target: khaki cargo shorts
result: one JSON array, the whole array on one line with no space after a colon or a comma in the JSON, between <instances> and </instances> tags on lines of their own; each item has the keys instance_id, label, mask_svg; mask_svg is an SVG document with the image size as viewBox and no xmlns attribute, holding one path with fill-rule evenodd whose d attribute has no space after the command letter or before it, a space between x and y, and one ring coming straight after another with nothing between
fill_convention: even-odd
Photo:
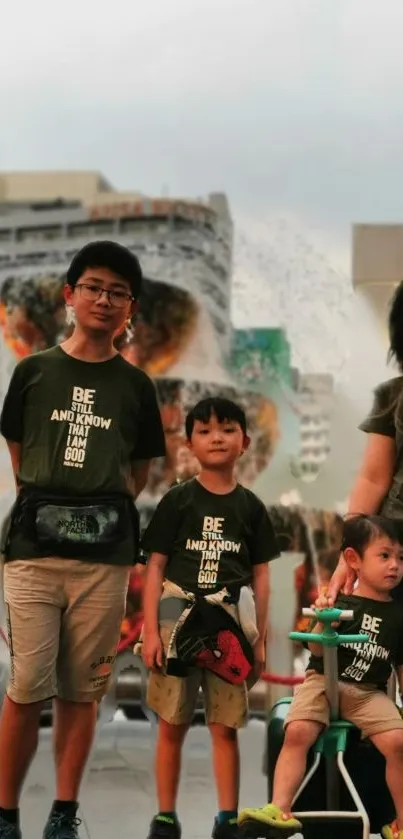
<instances>
[{"instance_id":1,"label":"khaki cargo shorts","mask_svg":"<svg viewBox=\"0 0 403 839\"><path fill-rule=\"evenodd\" d=\"M4 565L4 594L11 660L11 674L7 692L11 700L21 704L39 702L55 696L68 701L81 702L100 701L107 690L120 636L120 629L125 610L129 568L60 558L12 560Z\"/></svg>"},{"instance_id":2,"label":"khaki cargo shorts","mask_svg":"<svg viewBox=\"0 0 403 839\"><path fill-rule=\"evenodd\" d=\"M340 717L356 726L360 729L364 737L368 737L391 730L403 729L403 720L394 702L384 693L373 686L367 685L360 685L339 681ZM295 721L307 720L325 725L329 725L329 706L326 698L324 677L311 670L307 671L305 681L296 689L295 694L285 721L285 725Z\"/></svg>"},{"instance_id":3,"label":"khaki cargo shorts","mask_svg":"<svg viewBox=\"0 0 403 839\"><path fill-rule=\"evenodd\" d=\"M220 724L230 728L237 729L246 725L248 714L248 694L246 684L236 685L231 685L210 671L196 668L191 668L187 677L183 678L157 673L150 673L147 695L147 704L162 720L173 725L191 725L198 698L201 688L204 699L206 722L210 724ZM161 626L160 631L165 651L167 650L173 626Z\"/></svg>"}]
</instances>

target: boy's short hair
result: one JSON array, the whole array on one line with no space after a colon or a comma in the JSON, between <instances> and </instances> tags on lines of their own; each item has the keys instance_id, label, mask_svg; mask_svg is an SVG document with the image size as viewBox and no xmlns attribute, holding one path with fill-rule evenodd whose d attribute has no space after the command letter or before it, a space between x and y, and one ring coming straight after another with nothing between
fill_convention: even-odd
<instances>
[{"instance_id":1,"label":"boy's short hair","mask_svg":"<svg viewBox=\"0 0 403 839\"><path fill-rule=\"evenodd\" d=\"M213 415L216 417L219 423L230 422L235 422L240 426L244 435L247 435L247 430L246 415L242 408L232 401L228 399L219 397L208 397L198 402L189 412L186 417L185 423L186 437L190 441L194 427L195 422L198 421L207 424Z\"/></svg>"},{"instance_id":2,"label":"boy's short hair","mask_svg":"<svg viewBox=\"0 0 403 839\"><path fill-rule=\"evenodd\" d=\"M67 284L74 288L79 279L88 268L105 268L129 283L134 298L138 299L142 286L143 275L138 258L127 248L113 241L95 241L87 244L74 256L66 275Z\"/></svg>"},{"instance_id":3,"label":"boy's short hair","mask_svg":"<svg viewBox=\"0 0 403 839\"><path fill-rule=\"evenodd\" d=\"M341 550L343 551L351 547L361 558L367 547L375 540L383 536L388 538L391 542L399 544L403 546L403 522L376 515L357 515L344 520L343 535Z\"/></svg>"}]
</instances>

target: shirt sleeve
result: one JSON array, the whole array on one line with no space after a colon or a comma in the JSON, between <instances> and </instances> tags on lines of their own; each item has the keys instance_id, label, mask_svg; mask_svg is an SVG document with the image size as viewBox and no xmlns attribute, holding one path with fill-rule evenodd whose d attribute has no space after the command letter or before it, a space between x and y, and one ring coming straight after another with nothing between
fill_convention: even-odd
<instances>
[{"instance_id":1,"label":"shirt sleeve","mask_svg":"<svg viewBox=\"0 0 403 839\"><path fill-rule=\"evenodd\" d=\"M360 424L359 429L367 433L372 433L395 438L396 432L394 414L395 413L396 401L395 395L389 383L386 383L379 386L375 389L372 407L370 412L364 421Z\"/></svg>"},{"instance_id":2,"label":"shirt sleeve","mask_svg":"<svg viewBox=\"0 0 403 839\"><path fill-rule=\"evenodd\" d=\"M138 434L138 442L132 454L132 460L149 460L156 457L161 457L165 455L165 438L155 388L151 380L147 377L144 383L140 411Z\"/></svg>"},{"instance_id":3,"label":"shirt sleeve","mask_svg":"<svg viewBox=\"0 0 403 839\"><path fill-rule=\"evenodd\" d=\"M23 366L19 363L15 368L11 377L8 389L3 402L0 419L0 432L3 437L10 442L21 443L23 439L24 425L23 421L24 403L24 392L25 394Z\"/></svg>"},{"instance_id":4,"label":"shirt sleeve","mask_svg":"<svg viewBox=\"0 0 403 839\"><path fill-rule=\"evenodd\" d=\"M256 510L252 522L252 539L249 546L251 563L254 565L266 563L280 556L280 552L272 523L264 504L256 497Z\"/></svg>"},{"instance_id":5,"label":"shirt sleeve","mask_svg":"<svg viewBox=\"0 0 403 839\"><path fill-rule=\"evenodd\" d=\"M141 542L141 548L147 555L156 552L169 556L171 552L177 533L180 514L176 490L170 490L160 501L143 535Z\"/></svg>"}]
</instances>

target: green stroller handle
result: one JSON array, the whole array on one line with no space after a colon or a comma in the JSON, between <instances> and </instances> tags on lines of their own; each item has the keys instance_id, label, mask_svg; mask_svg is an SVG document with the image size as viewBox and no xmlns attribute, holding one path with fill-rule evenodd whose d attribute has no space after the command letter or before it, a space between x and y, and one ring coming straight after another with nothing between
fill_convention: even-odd
<instances>
[{"instance_id":1,"label":"green stroller handle","mask_svg":"<svg viewBox=\"0 0 403 839\"><path fill-rule=\"evenodd\" d=\"M290 639L294 640L317 643L321 644L326 647L336 647L344 643L365 643L369 641L369 636L365 634L342 634L337 632L331 625L333 623L351 619L353 616L353 611L349 610L342 610L337 608L311 609L303 609L303 616L317 617L317 620L324 624L324 630L320 633L300 632L294 631L289 634Z\"/></svg>"},{"instance_id":2,"label":"green stroller handle","mask_svg":"<svg viewBox=\"0 0 403 839\"><path fill-rule=\"evenodd\" d=\"M327 633L325 631L322 633L307 633L294 631L289 634L290 639L294 640L317 643L321 644L328 647L334 647L344 643L365 643L369 641L369 636L364 634L354 635L344 634L340 634L334 631Z\"/></svg>"},{"instance_id":3,"label":"green stroller handle","mask_svg":"<svg viewBox=\"0 0 403 839\"><path fill-rule=\"evenodd\" d=\"M349 619L353 617L353 610L344 610L334 607L331 608L327 607L322 609L313 608L303 609L304 615L308 616L310 615L315 616L323 623L329 623L345 619Z\"/></svg>"}]
</instances>

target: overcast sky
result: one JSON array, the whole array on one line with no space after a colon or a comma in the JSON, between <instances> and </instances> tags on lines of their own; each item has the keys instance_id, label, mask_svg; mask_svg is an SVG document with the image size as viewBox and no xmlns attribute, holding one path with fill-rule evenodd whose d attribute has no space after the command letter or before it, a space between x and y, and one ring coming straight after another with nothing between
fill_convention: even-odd
<instances>
[{"instance_id":1,"label":"overcast sky","mask_svg":"<svg viewBox=\"0 0 403 839\"><path fill-rule=\"evenodd\" d=\"M43 168L99 168L118 188L199 196L211 190L226 190L236 217L264 218L275 215L293 219L308 234L316 230L330 256L348 266L349 231L352 220L403 220L403 0L155 0L116 0L103 4L90 0L71 0L63 5L45 0L22 0L3 9L0 60L0 169Z\"/></svg>"}]
</instances>

